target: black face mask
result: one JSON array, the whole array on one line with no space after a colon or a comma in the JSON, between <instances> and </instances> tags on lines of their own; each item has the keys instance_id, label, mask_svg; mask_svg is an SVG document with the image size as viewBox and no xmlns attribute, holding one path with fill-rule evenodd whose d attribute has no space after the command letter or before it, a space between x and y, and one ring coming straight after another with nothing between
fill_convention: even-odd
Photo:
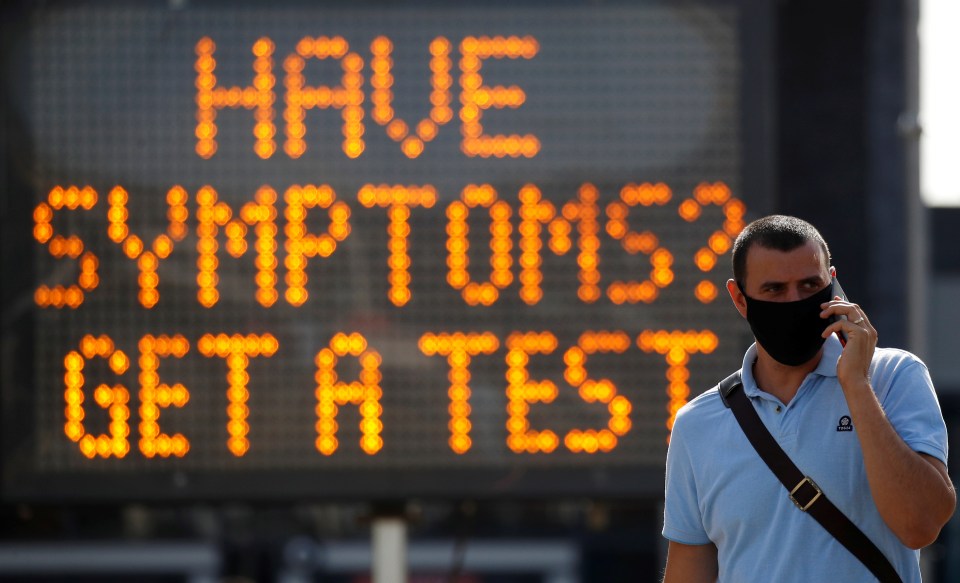
<instances>
[{"instance_id":1,"label":"black face mask","mask_svg":"<svg viewBox=\"0 0 960 583\"><path fill-rule=\"evenodd\" d=\"M747 320L757 341L776 361L789 366L797 366L807 362L815 356L826 340L820 335L829 324L829 320L821 317L821 304L833 299L833 285L827 285L824 289L805 299L791 302L773 302L754 299L744 294L747 306Z\"/></svg>"}]
</instances>

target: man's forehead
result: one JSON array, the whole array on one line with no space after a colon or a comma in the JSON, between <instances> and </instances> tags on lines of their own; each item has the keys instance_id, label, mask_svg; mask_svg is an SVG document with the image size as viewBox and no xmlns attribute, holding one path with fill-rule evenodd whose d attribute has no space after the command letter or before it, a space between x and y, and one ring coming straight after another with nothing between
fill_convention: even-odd
<instances>
[{"instance_id":1,"label":"man's forehead","mask_svg":"<svg viewBox=\"0 0 960 583\"><path fill-rule=\"evenodd\" d=\"M766 247L756 244L752 245L748 251L746 261L748 278L752 275L762 275L766 279L781 277L785 280L823 275L829 268L825 254L818 244L809 240L807 243L791 250L787 251Z\"/></svg>"}]
</instances>

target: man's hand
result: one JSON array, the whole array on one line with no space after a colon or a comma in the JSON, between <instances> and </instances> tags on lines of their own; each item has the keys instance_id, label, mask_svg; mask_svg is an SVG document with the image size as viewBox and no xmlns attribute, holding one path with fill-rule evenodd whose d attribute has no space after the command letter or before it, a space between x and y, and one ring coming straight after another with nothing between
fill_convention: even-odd
<instances>
[{"instance_id":1,"label":"man's hand","mask_svg":"<svg viewBox=\"0 0 960 583\"><path fill-rule=\"evenodd\" d=\"M837 366L838 379L844 388L860 383L869 383L869 369L877 344L878 334L863 311L858 305L842 300L839 297L822 305L823 311L820 317L827 318L844 316L831 324L823 332L824 339L835 333L843 333L846 337L846 343Z\"/></svg>"}]
</instances>

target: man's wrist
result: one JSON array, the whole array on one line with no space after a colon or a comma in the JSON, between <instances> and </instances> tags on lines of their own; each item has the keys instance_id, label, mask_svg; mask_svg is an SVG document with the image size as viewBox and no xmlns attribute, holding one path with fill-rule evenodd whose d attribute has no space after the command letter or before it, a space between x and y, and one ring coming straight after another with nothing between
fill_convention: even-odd
<instances>
[{"instance_id":1,"label":"man's wrist","mask_svg":"<svg viewBox=\"0 0 960 583\"><path fill-rule=\"evenodd\" d=\"M874 393L869 379L863 378L859 379L845 381L841 381L841 387L845 394L852 396L868 395Z\"/></svg>"}]
</instances>

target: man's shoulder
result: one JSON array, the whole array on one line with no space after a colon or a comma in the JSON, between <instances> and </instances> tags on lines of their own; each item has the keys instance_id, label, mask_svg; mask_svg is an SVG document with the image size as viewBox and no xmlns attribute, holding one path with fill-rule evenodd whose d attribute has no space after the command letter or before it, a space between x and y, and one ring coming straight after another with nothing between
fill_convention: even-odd
<instances>
[{"instance_id":1,"label":"man's shoulder","mask_svg":"<svg viewBox=\"0 0 960 583\"><path fill-rule=\"evenodd\" d=\"M903 364L914 363L914 362L922 364L922 360L914 354L906 350L893 347L876 347L874 355L874 361L886 361Z\"/></svg>"},{"instance_id":2,"label":"man's shoulder","mask_svg":"<svg viewBox=\"0 0 960 583\"><path fill-rule=\"evenodd\" d=\"M724 404L720 396L718 388L714 386L690 401L679 410L673 424L671 435L671 448L675 442L695 456L700 455L712 455L707 452L716 452L717 446L733 436L740 434L734 415Z\"/></svg>"},{"instance_id":3,"label":"man's shoulder","mask_svg":"<svg viewBox=\"0 0 960 583\"><path fill-rule=\"evenodd\" d=\"M720 396L718 388L716 386L704 392L687 403L678 411L676 419L675 430L676 432L676 424L682 425L693 424L699 425L703 423L708 422L714 418L725 413L727 409Z\"/></svg>"},{"instance_id":4,"label":"man's shoulder","mask_svg":"<svg viewBox=\"0 0 960 583\"><path fill-rule=\"evenodd\" d=\"M871 377L880 374L892 374L914 366L924 369L927 367L920 358L908 351L897 348L887 348L877 347L871 365Z\"/></svg>"}]
</instances>

